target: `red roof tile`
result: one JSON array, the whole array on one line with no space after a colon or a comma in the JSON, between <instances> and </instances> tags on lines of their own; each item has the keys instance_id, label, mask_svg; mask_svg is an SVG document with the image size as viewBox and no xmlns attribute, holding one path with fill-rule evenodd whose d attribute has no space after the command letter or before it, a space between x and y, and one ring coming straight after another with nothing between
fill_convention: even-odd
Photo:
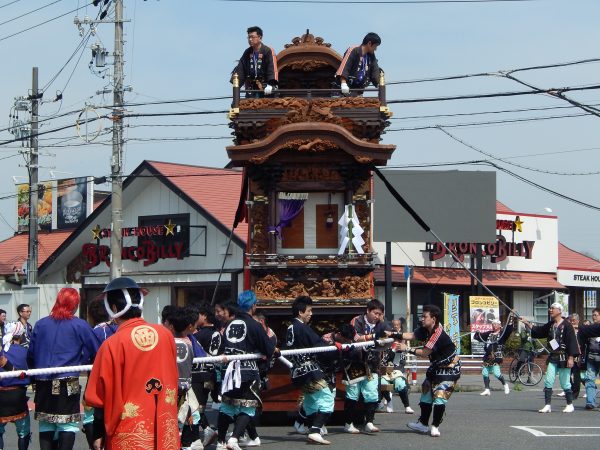
<instances>
[{"instance_id":1,"label":"red roof tile","mask_svg":"<svg viewBox=\"0 0 600 450\"><path fill-rule=\"evenodd\" d=\"M600 271L600 261L584 255L571 249L559 242L558 246L559 256L558 268L566 270L583 270Z\"/></svg>"},{"instance_id":2,"label":"red roof tile","mask_svg":"<svg viewBox=\"0 0 600 450\"><path fill-rule=\"evenodd\" d=\"M567 289L556 280L556 274L552 273L526 272L483 270L483 281L486 286L523 288L530 289L534 288L555 289ZM416 284L439 285L457 285L470 286L470 277L467 271L463 269L447 268L414 267L414 276L410 282ZM404 273L404 266L394 266L392 269L392 278L393 282L405 282ZM384 280L384 270L382 266L375 270L375 279L379 281Z\"/></svg>"},{"instance_id":3,"label":"red roof tile","mask_svg":"<svg viewBox=\"0 0 600 450\"><path fill-rule=\"evenodd\" d=\"M146 162L153 167L218 221L222 223L226 228L231 229L242 189L242 171L236 170L204 167L152 161ZM247 242L248 224L242 221L235 230L235 235Z\"/></svg>"},{"instance_id":4,"label":"red roof tile","mask_svg":"<svg viewBox=\"0 0 600 450\"><path fill-rule=\"evenodd\" d=\"M496 201L496 212L499 214L511 214L515 212L501 202L497 200Z\"/></svg>"},{"instance_id":5,"label":"red roof tile","mask_svg":"<svg viewBox=\"0 0 600 450\"><path fill-rule=\"evenodd\" d=\"M28 233L16 235L1 242L0 243L0 275L13 275L15 266L21 272L24 263L27 259L28 253ZM38 232L38 267L64 242L73 230L60 230L62 231L42 232Z\"/></svg>"}]
</instances>

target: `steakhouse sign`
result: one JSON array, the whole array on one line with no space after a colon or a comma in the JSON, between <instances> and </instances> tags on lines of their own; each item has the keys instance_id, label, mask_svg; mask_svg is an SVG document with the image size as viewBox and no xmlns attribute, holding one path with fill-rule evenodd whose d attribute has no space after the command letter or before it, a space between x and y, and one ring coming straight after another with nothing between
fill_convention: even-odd
<instances>
[{"instance_id":1,"label":"steakhouse sign","mask_svg":"<svg viewBox=\"0 0 600 450\"><path fill-rule=\"evenodd\" d=\"M169 219L168 223L163 225L141 226L122 229L122 237L138 236L139 240L137 246L123 247L121 254L122 260L143 261L143 265L147 266L155 263L160 259L175 259L182 260L186 252L185 244L176 234L176 228L178 234L178 227ZM89 270L103 262L110 267L110 246L88 243L82 246L82 254L85 259L85 270ZM97 225L92 231L92 238L96 240L110 238L111 229L102 229ZM165 239L170 235L172 239ZM159 239L153 242L152 238Z\"/></svg>"},{"instance_id":2,"label":"steakhouse sign","mask_svg":"<svg viewBox=\"0 0 600 450\"><path fill-rule=\"evenodd\" d=\"M159 259L176 259L183 260L185 250L183 242L173 242L166 245L158 245L150 240L142 241L138 246L123 247L121 254L123 260L128 259L132 261L143 261L143 265L146 266L156 263ZM85 270L88 270L104 262L110 267L110 249L107 245L88 244L84 244L82 248L82 254L86 260L85 263Z\"/></svg>"},{"instance_id":3,"label":"steakhouse sign","mask_svg":"<svg viewBox=\"0 0 600 450\"><path fill-rule=\"evenodd\" d=\"M495 243L489 243L485 244L477 243L445 243L451 253L449 253L443 245L439 243L426 243L426 251L429 252L429 261L437 261L447 255L452 256L461 261L464 261L464 255L476 255L479 247L481 251L482 256L490 256L492 263L502 262L509 256L523 257L531 260L535 241L524 241L521 243L507 242L503 235L498 235Z\"/></svg>"}]
</instances>

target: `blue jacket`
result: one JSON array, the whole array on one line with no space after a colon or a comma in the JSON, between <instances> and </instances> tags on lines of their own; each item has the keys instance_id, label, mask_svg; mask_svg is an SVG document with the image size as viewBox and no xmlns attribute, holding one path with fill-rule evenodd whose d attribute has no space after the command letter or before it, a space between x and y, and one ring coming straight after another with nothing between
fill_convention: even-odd
<instances>
[{"instance_id":1,"label":"blue jacket","mask_svg":"<svg viewBox=\"0 0 600 450\"><path fill-rule=\"evenodd\" d=\"M88 323L77 317L67 320L57 320L48 315L38 321L34 328L28 351L28 362L30 368L39 368L84 365L92 363L100 344L99 340ZM49 379L79 376L79 372L67 372L40 376L40 378Z\"/></svg>"},{"instance_id":2,"label":"blue jacket","mask_svg":"<svg viewBox=\"0 0 600 450\"><path fill-rule=\"evenodd\" d=\"M93 328L93 332L99 340L100 343L104 342L109 337L113 335L117 331L118 327L115 323L109 322L104 322L97 325Z\"/></svg>"},{"instance_id":3,"label":"blue jacket","mask_svg":"<svg viewBox=\"0 0 600 450\"><path fill-rule=\"evenodd\" d=\"M27 349L17 344L12 344L8 350L2 354L7 358L8 363L4 368L0 368L0 372L11 371L6 368L10 365L17 371L28 370L27 359ZM25 376L24 378L14 377L0 379L0 387L17 386L25 386L31 383L29 377Z\"/></svg>"}]
</instances>

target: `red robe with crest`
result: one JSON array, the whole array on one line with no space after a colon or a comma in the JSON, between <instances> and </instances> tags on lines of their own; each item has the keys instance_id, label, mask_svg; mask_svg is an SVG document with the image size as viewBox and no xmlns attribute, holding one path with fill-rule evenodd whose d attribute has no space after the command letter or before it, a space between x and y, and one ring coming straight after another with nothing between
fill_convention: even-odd
<instances>
[{"instance_id":1,"label":"red robe with crest","mask_svg":"<svg viewBox=\"0 0 600 450\"><path fill-rule=\"evenodd\" d=\"M140 317L122 322L115 334L107 339L101 346L95 359L85 393L85 401L87 405L104 409L104 417L106 432L105 450L179 450L180 446L177 413L178 372L176 362L176 349L173 335L162 325L149 324Z\"/></svg>"}]
</instances>

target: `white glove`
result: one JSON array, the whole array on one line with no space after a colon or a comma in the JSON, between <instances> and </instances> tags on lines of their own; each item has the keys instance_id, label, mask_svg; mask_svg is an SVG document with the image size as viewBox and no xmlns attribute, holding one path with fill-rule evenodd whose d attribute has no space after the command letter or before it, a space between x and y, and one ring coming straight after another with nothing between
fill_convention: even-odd
<instances>
[{"instance_id":1,"label":"white glove","mask_svg":"<svg viewBox=\"0 0 600 450\"><path fill-rule=\"evenodd\" d=\"M272 91L273 91L273 87L271 85L267 84L264 89L264 94L267 95L271 95Z\"/></svg>"},{"instance_id":2,"label":"white glove","mask_svg":"<svg viewBox=\"0 0 600 450\"><path fill-rule=\"evenodd\" d=\"M350 93L350 89L346 82L342 82L341 85L341 93L346 95Z\"/></svg>"}]
</instances>

